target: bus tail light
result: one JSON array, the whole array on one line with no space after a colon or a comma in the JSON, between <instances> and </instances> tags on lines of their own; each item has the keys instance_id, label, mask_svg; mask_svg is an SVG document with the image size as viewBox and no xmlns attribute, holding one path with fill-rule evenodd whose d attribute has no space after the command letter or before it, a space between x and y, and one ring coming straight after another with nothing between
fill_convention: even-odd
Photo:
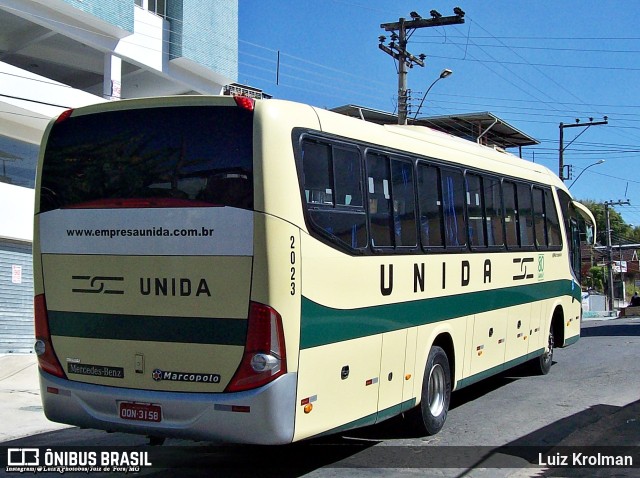
<instances>
[{"instance_id":1,"label":"bus tail light","mask_svg":"<svg viewBox=\"0 0 640 478\"><path fill-rule=\"evenodd\" d=\"M249 313L245 350L239 367L227 387L225 391L230 392L236 392L259 387L286 373L286 357L282 319L279 313L267 305L251 302Z\"/></svg>"},{"instance_id":2,"label":"bus tail light","mask_svg":"<svg viewBox=\"0 0 640 478\"><path fill-rule=\"evenodd\" d=\"M66 378L65 374L55 354L52 344L48 321L48 317L45 298L44 294L39 294L34 299L35 332L36 342L34 348L37 355L40 368L46 372L61 378Z\"/></svg>"},{"instance_id":3,"label":"bus tail light","mask_svg":"<svg viewBox=\"0 0 640 478\"><path fill-rule=\"evenodd\" d=\"M252 98L248 98L250 97L236 95L234 98L236 105L249 111L254 111L255 105L255 100Z\"/></svg>"},{"instance_id":4,"label":"bus tail light","mask_svg":"<svg viewBox=\"0 0 640 478\"><path fill-rule=\"evenodd\" d=\"M72 109L67 109L60 114L55 121L56 124L58 124L64 121L69 118L72 114L74 110Z\"/></svg>"}]
</instances>

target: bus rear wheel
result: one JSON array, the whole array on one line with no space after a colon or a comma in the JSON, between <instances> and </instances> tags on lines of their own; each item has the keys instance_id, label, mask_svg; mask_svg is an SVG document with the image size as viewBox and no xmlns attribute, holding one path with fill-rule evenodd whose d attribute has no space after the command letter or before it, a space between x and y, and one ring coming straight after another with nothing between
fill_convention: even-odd
<instances>
[{"instance_id":1,"label":"bus rear wheel","mask_svg":"<svg viewBox=\"0 0 640 478\"><path fill-rule=\"evenodd\" d=\"M449 362L448 357L444 350L437 346L433 346L430 351L425 369L421 393L421 402L419 406L412 410L412 415L411 417L418 432L422 434L434 435L440 431L444 425L450 404L451 394L451 379Z\"/></svg>"},{"instance_id":2,"label":"bus rear wheel","mask_svg":"<svg viewBox=\"0 0 640 478\"><path fill-rule=\"evenodd\" d=\"M553 326L551 326L549 332L547 348L546 348L544 353L539 357L536 370L539 374L544 375L548 374L551 368L552 364L554 344L554 337Z\"/></svg>"}]
</instances>

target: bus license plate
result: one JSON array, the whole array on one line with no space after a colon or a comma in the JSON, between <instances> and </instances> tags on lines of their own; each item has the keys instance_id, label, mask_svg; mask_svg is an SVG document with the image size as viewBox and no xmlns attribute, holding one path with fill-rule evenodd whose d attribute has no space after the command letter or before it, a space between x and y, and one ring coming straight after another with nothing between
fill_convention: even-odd
<instances>
[{"instance_id":1,"label":"bus license plate","mask_svg":"<svg viewBox=\"0 0 640 478\"><path fill-rule=\"evenodd\" d=\"M162 413L161 406L152 404L128 402L119 402L119 412L120 418L127 420L154 422L160 422L162 418Z\"/></svg>"}]
</instances>

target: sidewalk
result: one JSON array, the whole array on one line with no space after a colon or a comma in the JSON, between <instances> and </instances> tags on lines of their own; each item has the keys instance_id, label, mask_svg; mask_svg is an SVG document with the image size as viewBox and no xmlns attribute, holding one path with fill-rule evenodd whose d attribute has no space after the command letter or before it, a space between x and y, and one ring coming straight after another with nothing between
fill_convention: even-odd
<instances>
[{"instance_id":1,"label":"sidewalk","mask_svg":"<svg viewBox=\"0 0 640 478\"><path fill-rule=\"evenodd\" d=\"M69 426L49 421L44 415L40 398L37 362L35 354L9 354L0 356L0 443L30 435L61 429Z\"/></svg>"}]
</instances>

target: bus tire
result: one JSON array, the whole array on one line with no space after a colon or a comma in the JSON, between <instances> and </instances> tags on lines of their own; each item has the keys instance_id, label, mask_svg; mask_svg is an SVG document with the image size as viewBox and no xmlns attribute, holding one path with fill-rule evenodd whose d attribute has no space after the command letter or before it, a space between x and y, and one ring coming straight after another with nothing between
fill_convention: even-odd
<instances>
[{"instance_id":1,"label":"bus tire","mask_svg":"<svg viewBox=\"0 0 640 478\"><path fill-rule=\"evenodd\" d=\"M451 376L448 356L443 349L437 346L433 346L430 351L424 373L421 394L421 404L414 409L413 420L418 432L422 434L433 435L438 433L442 428L445 422L450 404L451 394Z\"/></svg>"},{"instance_id":2,"label":"bus tire","mask_svg":"<svg viewBox=\"0 0 640 478\"><path fill-rule=\"evenodd\" d=\"M531 364L534 372L539 375L544 375L548 374L551 368L553 359L554 339L554 335L553 326L550 327L547 346L545 349L544 353L537 358L532 360Z\"/></svg>"},{"instance_id":3,"label":"bus tire","mask_svg":"<svg viewBox=\"0 0 640 478\"><path fill-rule=\"evenodd\" d=\"M553 350L555 345L554 338L554 333L553 326L551 326L549 332L547 348L544 353L540 356L539 361L539 370L542 375L546 375L550 370L552 365L553 357Z\"/></svg>"}]
</instances>

